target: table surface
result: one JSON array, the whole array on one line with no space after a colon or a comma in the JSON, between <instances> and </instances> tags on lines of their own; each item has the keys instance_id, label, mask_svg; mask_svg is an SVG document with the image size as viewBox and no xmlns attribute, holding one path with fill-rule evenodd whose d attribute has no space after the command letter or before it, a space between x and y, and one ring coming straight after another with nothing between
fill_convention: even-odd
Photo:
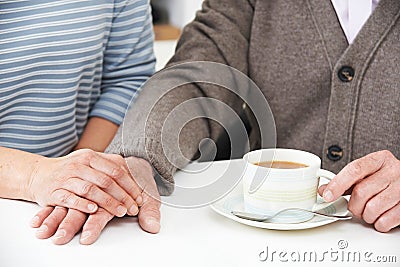
<instances>
[{"instance_id":1,"label":"table surface","mask_svg":"<svg viewBox=\"0 0 400 267\"><path fill-rule=\"evenodd\" d=\"M141 231L136 218L130 217L115 219L110 222L96 243L90 246L80 245L77 235L69 244L62 246L53 245L50 239L40 240L35 238L35 229L30 228L29 221L39 209L37 205L21 201L0 199L0 209L2 216L0 222L0 267L29 266L99 266L239 266L400 266L399 228L385 234L375 231L372 227L357 220L342 221L311 229L292 231L284 231L261 229L241 224L219 215L208 206L194 209L184 209L163 205L161 209L162 217L160 233L155 235ZM201 172L178 172L175 177L178 184L184 184L191 180L211 180L225 170L229 164L226 160L212 163L192 163L187 169L209 166ZM235 160L232 165L241 164L241 160ZM309 260L310 255L317 255L317 264L312 256ZM169 197L163 197L163 201L168 202Z\"/></svg>"}]
</instances>

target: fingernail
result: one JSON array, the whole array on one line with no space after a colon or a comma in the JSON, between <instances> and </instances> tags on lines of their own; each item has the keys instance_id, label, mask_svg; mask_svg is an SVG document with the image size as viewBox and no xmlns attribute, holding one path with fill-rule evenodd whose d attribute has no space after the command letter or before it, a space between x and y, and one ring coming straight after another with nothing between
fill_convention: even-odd
<instances>
[{"instance_id":1,"label":"fingernail","mask_svg":"<svg viewBox=\"0 0 400 267\"><path fill-rule=\"evenodd\" d=\"M35 227L38 223L40 219L38 216L34 216L31 221L30 224L32 227Z\"/></svg>"},{"instance_id":2,"label":"fingernail","mask_svg":"<svg viewBox=\"0 0 400 267\"><path fill-rule=\"evenodd\" d=\"M136 203L140 206L142 204L143 200L142 196L139 195L136 199Z\"/></svg>"},{"instance_id":3,"label":"fingernail","mask_svg":"<svg viewBox=\"0 0 400 267\"><path fill-rule=\"evenodd\" d=\"M81 236L81 241L85 241L86 240L91 236L91 232L87 231L86 231L82 233Z\"/></svg>"},{"instance_id":4,"label":"fingernail","mask_svg":"<svg viewBox=\"0 0 400 267\"><path fill-rule=\"evenodd\" d=\"M39 229L38 227L37 233L44 233L48 231L48 229L47 225L42 225L42 227L41 225Z\"/></svg>"},{"instance_id":5,"label":"fingernail","mask_svg":"<svg viewBox=\"0 0 400 267\"><path fill-rule=\"evenodd\" d=\"M87 206L89 210L89 211L94 212L97 210L97 205L93 204L88 204L88 206Z\"/></svg>"},{"instance_id":6,"label":"fingernail","mask_svg":"<svg viewBox=\"0 0 400 267\"><path fill-rule=\"evenodd\" d=\"M323 194L323 197L326 202L329 202L333 200L333 195L331 191L329 190L325 190Z\"/></svg>"},{"instance_id":7,"label":"fingernail","mask_svg":"<svg viewBox=\"0 0 400 267\"><path fill-rule=\"evenodd\" d=\"M66 236L66 231L63 229L59 230L58 230L54 236L54 239L58 239L63 238Z\"/></svg>"},{"instance_id":8,"label":"fingernail","mask_svg":"<svg viewBox=\"0 0 400 267\"><path fill-rule=\"evenodd\" d=\"M135 215L139 212L137 211L139 211L137 206L136 205L132 205L129 210L130 214Z\"/></svg>"},{"instance_id":9,"label":"fingernail","mask_svg":"<svg viewBox=\"0 0 400 267\"><path fill-rule=\"evenodd\" d=\"M127 210L123 205L122 207L121 205L117 207L117 212L119 217L120 217L124 216L127 212Z\"/></svg>"}]
</instances>

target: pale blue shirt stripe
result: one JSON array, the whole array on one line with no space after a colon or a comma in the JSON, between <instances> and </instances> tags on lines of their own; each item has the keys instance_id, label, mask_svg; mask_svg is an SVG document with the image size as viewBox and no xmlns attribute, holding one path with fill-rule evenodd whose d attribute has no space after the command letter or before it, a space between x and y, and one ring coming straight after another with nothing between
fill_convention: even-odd
<instances>
[{"instance_id":1,"label":"pale blue shirt stripe","mask_svg":"<svg viewBox=\"0 0 400 267\"><path fill-rule=\"evenodd\" d=\"M0 145L52 157L66 154L75 146L89 118L93 116L104 118L117 124L121 123L131 100L136 97L141 85L154 73L155 61L153 50L153 33L149 0L36 0L32 1L16 0L0 0Z\"/></svg>"}]
</instances>

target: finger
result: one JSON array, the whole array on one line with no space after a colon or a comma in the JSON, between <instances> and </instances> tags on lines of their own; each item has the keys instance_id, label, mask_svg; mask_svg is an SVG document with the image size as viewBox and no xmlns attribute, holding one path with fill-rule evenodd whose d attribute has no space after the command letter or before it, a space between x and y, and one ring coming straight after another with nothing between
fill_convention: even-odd
<instances>
[{"instance_id":1,"label":"finger","mask_svg":"<svg viewBox=\"0 0 400 267\"><path fill-rule=\"evenodd\" d=\"M160 198L155 181L153 177L153 171L151 165L146 160L138 158L132 157L126 158L127 165L131 173L138 179L137 182L145 190L142 194L143 198L143 203L140 209L138 214L139 224L142 228L144 230L151 233L158 233L160 230Z\"/></svg>"},{"instance_id":2,"label":"finger","mask_svg":"<svg viewBox=\"0 0 400 267\"><path fill-rule=\"evenodd\" d=\"M40 239L46 239L52 236L56 231L58 227L67 214L67 209L63 207L56 207L43 222L39 229L38 229L36 233L36 237Z\"/></svg>"},{"instance_id":3,"label":"finger","mask_svg":"<svg viewBox=\"0 0 400 267\"><path fill-rule=\"evenodd\" d=\"M323 195L323 191L324 192L327 185L328 184L323 184L325 185L321 185L318 189L318 193L321 197Z\"/></svg>"},{"instance_id":4,"label":"finger","mask_svg":"<svg viewBox=\"0 0 400 267\"><path fill-rule=\"evenodd\" d=\"M32 219L30 223L31 227L36 228L40 227L45 219L51 214L54 209L54 207L44 207L46 208L42 208Z\"/></svg>"},{"instance_id":5,"label":"finger","mask_svg":"<svg viewBox=\"0 0 400 267\"><path fill-rule=\"evenodd\" d=\"M104 173L108 176L112 178L111 180L105 179L106 183L104 186L100 185L93 181L92 182L102 188L106 188L108 183L114 182L114 180L118 181L122 180L128 183L132 180L128 173L125 169L125 163L124 165L121 160L123 158L117 155L112 156L115 160L118 156L118 163L114 162L105 157L106 154L99 153L88 149L83 149L70 153L68 157L74 160L76 160L77 157L84 165L88 165L92 168ZM135 195L139 194L141 191L140 189L133 192L134 196L132 196L136 199ZM130 189L128 186L127 190Z\"/></svg>"},{"instance_id":6,"label":"finger","mask_svg":"<svg viewBox=\"0 0 400 267\"><path fill-rule=\"evenodd\" d=\"M68 197L73 198L67 202L72 202L73 206L68 207L79 210L88 213L94 213L94 211L88 212L82 209L84 208L88 209L89 205L95 203L100 206L104 208L114 215L120 217L124 216L128 212L125 206L111 195L106 193L95 185L89 182L76 178L70 178L63 186L66 192L73 193L72 196L68 195L67 196L63 195L57 197L65 198ZM129 199L124 199L125 202L133 205L134 201L127 194L123 194ZM78 197L80 196L85 198Z\"/></svg>"},{"instance_id":7,"label":"finger","mask_svg":"<svg viewBox=\"0 0 400 267\"><path fill-rule=\"evenodd\" d=\"M108 160L113 162L119 166L123 171L119 177L115 176L113 177L117 183L123 190L129 194L129 195L134 201L133 205L123 202L128 207L128 215L137 215L138 211L138 207L142 204L142 199L141 192L142 190L137 184L127 168L125 159L120 156L115 154L111 154L99 153L100 156Z\"/></svg>"},{"instance_id":8,"label":"finger","mask_svg":"<svg viewBox=\"0 0 400 267\"><path fill-rule=\"evenodd\" d=\"M125 204L127 208L128 208L136 214L138 210L135 200L136 194L133 199L117 182L119 178L111 177L106 174L101 169L99 169L100 163L97 163L99 166L96 165L97 169L81 164L72 164L74 170L68 172L68 177L76 177L89 182L95 185L100 188L105 192L111 195L112 197L120 202ZM121 176L124 172L127 176L127 178L121 178L124 182L128 181L132 184L132 188L135 184L134 183L127 173L117 166L115 167L121 170L121 172L115 171L115 176ZM71 178L64 183L67 187ZM93 158L102 158L99 156L93 156ZM82 192L85 193L86 188L81 188L85 191ZM106 162L111 162L108 160L103 160ZM90 187L90 184L84 185ZM75 194L81 195L79 192Z\"/></svg>"},{"instance_id":9,"label":"finger","mask_svg":"<svg viewBox=\"0 0 400 267\"><path fill-rule=\"evenodd\" d=\"M144 200L143 204L140 209L139 212L138 216L139 224L143 230L148 232L151 233L158 233L160 230L160 220L161 216L160 211L160 201L157 199L147 195L148 194L144 194Z\"/></svg>"},{"instance_id":10,"label":"finger","mask_svg":"<svg viewBox=\"0 0 400 267\"><path fill-rule=\"evenodd\" d=\"M125 166L132 177L134 178L135 182L142 191L141 193L142 201L137 200L138 203L144 203L144 190L149 195L155 196L155 198L159 199L159 195L155 181L153 177L153 169L148 161L140 158L132 157L127 157L129 158L124 158Z\"/></svg>"},{"instance_id":11,"label":"finger","mask_svg":"<svg viewBox=\"0 0 400 267\"><path fill-rule=\"evenodd\" d=\"M349 201L348 208L355 216L361 218L365 208L366 208L367 202L375 196L387 188L390 182L385 178L385 172L386 171L382 170L368 177L356 184L354 188L351 196Z\"/></svg>"},{"instance_id":12,"label":"finger","mask_svg":"<svg viewBox=\"0 0 400 267\"><path fill-rule=\"evenodd\" d=\"M116 177L114 177L119 185L134 199L139 207L142 203L143 199L141 193L143 189L136 183L135 179L132 174L129 170L127 166L126 160L120 156L115 154L108 154L100 153L101 156L118 164L120 168L124 169L124 176L120 179Z\"/></svg>"},{"instance_id":13,"label":"finger","mask_svg":"<svg viewBox=\"0 0 400 267\"><path fill-rule=\"evenodd\" d=\"M375 152L354 161L349 164L340 171L336 177L329 182L323 193L323 198L328 202L336 200L340 196L353 185L354 185L366 177L378 171L382 167L387 156L387 152L383 151L378 151L380 152Z\"/></svg>"},{"instance_id":14,"label":"finger","mask_svg":"<svg viewBox=\"0 0 400 267\"><path fill-rule=\"evenodd\" d=\"M91 158L89 163L91 167L104 173L110 177L111 177L116 181L120 181L125 179L128 182L132 180L128 173L126 171L124 167L117 163L110 160L105 156L103 155L97 154Z\"/></svg>"},{"instance_id":15,"label":"finger","mask_svg":"<svg viewBox=\"0 0 400 267\"><path fill-rule=\"evenodd\" d=\"M51 193L50 198L50 205L76 209L86 213L92 213L96 212L98 208L97 204L84 198L78 196L74 194L74 193L64 189L58 189ZM72 185L67 185L69 186L65 186L68 188L72 187Z\"/></svg>"},{"instance_id":16,"label":"finger","mask_svg":"<svg viewBox=\"0 0 400 267\"><path fill-rule=\"evenodd\" d=\"M373 223L384 213L392 208L398 204L400 200L399 198L399 194L393 185L389 185L388 187L383 190L383 191L376 195L372 198L366 203L365 208L362 214L363 219L368 223Z\"/></svg>"},{"instance_id":17,"label":"finger","mask_svg":"<svg viewBox=\"0 0 400 267\"><path fill-rule=\"evenodd\" d=\"M100 209L94 214L89 215L89 216L86 222L83 227L82 232L80 239L80 243L84 245L89 245L94 243L98 238L106 225L113 217L114 216L102 208L98 208Z\"/></svg>"},{"instance_id":18,"label":"finger","mask_svg":"<svg viewBox=\"0 0 400 267\"><path fill-rule=\"evenodd\" d=\"M327 186L327 184L323 184L325 185L321 185L318 189L318 194L321 196L323 196L323 192L324 192ZM354 184L350 189L346 190L344 194L342 195L351 195L354 187Z\"/></svg>"},{"instance_id":19,"label":"finger","mask_svg":"<svg viewBox=\"0 0 400 267\"><path fill-rule=\"evenodd\" d=\"M380 231L381 232L387 232L396 227L400 225L400 203L391 209L387 211L382 215L379 218L375 223L374 225L376 230Z\"/></svg>"},{"instance_id":20,"label":"finger","mask_svg":"<svg viewBox=\"0 0 400 267\"><path fill-rule=\"evenodd\" d=\"M66 215L60 224L56 232L53 237L53 243L57 245L62 245L67 243L71 241L77 232L81 229L84 224L86 220L87 215L83 212L72 209L69 209Z\"/></svg>"}]
</instances>

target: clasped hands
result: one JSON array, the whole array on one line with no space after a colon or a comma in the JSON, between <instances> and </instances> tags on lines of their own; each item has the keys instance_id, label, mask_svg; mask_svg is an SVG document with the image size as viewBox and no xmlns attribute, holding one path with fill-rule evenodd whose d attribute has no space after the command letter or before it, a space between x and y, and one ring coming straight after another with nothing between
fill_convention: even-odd
<instances>
[{"instance_id":1,"label":"clasped hands","mask_svg":"<svg viewBox=\"0 0 400 267\"><path fill-rule=\"evenodd\" d=\"M83 149L71 153L64 157L54 159L43 158L37 162L26 190L31 193L31 199L45 207L35 215L31 222L31 226L38 229L36 234L38 238L46 239L53 236L53 243L58 244L68 243L82 229L80 240L80 244L91 244L95 242L106 225L114 216L121 217L127 215L138 216L139 223L143 230L156 234L160 228L160 204L158 191L153 176L152 168L146 160L132 157L125 159L118 155L98 153L88 149Z\"/></svg>"}]
</instances>

